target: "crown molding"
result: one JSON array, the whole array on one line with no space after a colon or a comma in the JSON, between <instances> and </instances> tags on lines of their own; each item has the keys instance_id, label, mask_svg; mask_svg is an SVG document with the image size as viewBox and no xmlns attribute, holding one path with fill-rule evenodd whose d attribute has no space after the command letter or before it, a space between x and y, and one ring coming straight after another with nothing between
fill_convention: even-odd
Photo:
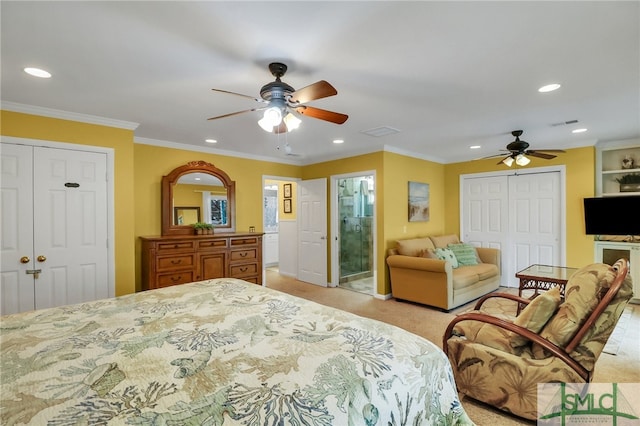
<instances>
[{"instance_id":1,"label":"crown molding","mask_svg":"<svg viewBox=\"0 0 640 426\"><path fill-rule=\"evenodd\" d=\"M414 158L433 162L441 164L446 164L448 163L441 158L432 156L420 154L415 152L403 149L390 145L384 145L384 151L402 155Z\"/></svg>"},{"instance_id":2,"label":"crown molding","mask_svg":"<svg viewBox=\"0 0 640 426\"><path fill-rule=\"evenodd\" d=\"M0 101L0 108L3 110L41 116L52 118L67 120L118 128L134 131L140 124L121 120L107 118L85 114L65 111L44 107L23 104L4 101Z\"/></svg>"},{"instance_id":3,"label":"crown molding","mask_svg":"<svg viewBox=\"0 0 640 426\"><path fill-rule=\"evenodd\" d=\"M169 141L149 138L138 137L134 137L134 143L139 144L156 146L181 150L206 153L253 160L294 165L301 165L298 160L288 159L282 159L274 157L253 155L252 154L240 153L236 151L225 150L208 147L204 147L193 145Z\"/></svg>"}]
</instances>

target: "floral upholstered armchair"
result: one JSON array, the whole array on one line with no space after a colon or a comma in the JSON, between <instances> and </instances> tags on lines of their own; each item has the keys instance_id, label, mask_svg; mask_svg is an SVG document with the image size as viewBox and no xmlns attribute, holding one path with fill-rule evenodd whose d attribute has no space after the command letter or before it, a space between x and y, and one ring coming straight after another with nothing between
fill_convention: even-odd
<instances>
[{"instance_id":1,"label":"floral upholstered armchair","mask_svg":"<svg viewBox=\"0 0 640 426\"><path fill-rule=\"evenodd\" d=\"M565 286L565 298L562 302L558 287L542 294L531 301L514 295L493 293L479 300L473 312L461 314L450 323L443 338L443 347L450 360L460 393L527 419L537 419L537 384L554 382L575 383L586 383L592 380L595 364L633 292L626 259L620 259L613 266L602 264L591 264L576 271ZM505 297L527 305L516 318L482 313L482 303L492 297Z\"/></svg>"}]
</instances>

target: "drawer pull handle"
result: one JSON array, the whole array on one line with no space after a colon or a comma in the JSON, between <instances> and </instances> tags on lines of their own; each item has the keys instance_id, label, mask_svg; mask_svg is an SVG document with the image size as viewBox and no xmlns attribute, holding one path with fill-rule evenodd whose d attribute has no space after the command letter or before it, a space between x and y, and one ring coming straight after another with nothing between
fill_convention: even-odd
<instances>
[{"instance_id":1,"label":"drawer pull handle","mask_svg":"<svg viewBox=\"0 0 640 426\"><path fill-rule=\"evenodd\" d=\"M243 267L241 268L240 269L241 272L245 272L249 269L247 267Z\"/></svg>"},{"instance_id":2,"label":"drawer pull handle","mask_svg":"<svg viewBox=\"0 0 640 426\"><path fill-rule=\"evenodd\" d=\"M178 260L171 260L171 262L173 265L177 265L181 263L181 259L176 259Z\"/></svg>"},{"instance_id":3,"label":"drawer pull handle","mask_svg":"<svg viewBox=\"0 0 640 426\"><path fill-rule=\"evenodd\" d=\"M243 252L241 253L240 254L241 257L245 257L249 254L247 252Z\"/></svg>"},{"instance_id":4,"label":"drawer pull handle","mask_svg":"<svg viewBox=\"0 0 640 426\"><path fill-rule=\"evenodd\" d=\"M171 277L171 280L174 282L176 282L180 280L181 278L181 276L177 276L179 277Z\"/></svg>"},{"instance_id":5,"label":"drawer pull handle","mask_svg":"<svg viewBox=\"0 0 640 426\"><path fill-rule=\"evenodd\" d=\"M179 246L180 245L176 244L175 243L174 248L178 249L176 248L179 248Z\"/></svg>"}]
</instances>

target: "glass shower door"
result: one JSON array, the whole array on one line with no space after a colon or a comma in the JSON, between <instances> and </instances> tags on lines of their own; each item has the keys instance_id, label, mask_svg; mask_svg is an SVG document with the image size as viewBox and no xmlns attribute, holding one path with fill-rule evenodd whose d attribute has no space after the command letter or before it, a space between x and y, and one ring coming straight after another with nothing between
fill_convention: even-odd
<instances>
[{"instance_id":1,"label":"glass shower door","mask_svg":"<svg viewBox=\"0 0 640 426\"><path fill-rule=\"evenodd\" d=\"M373 177L362 176L344 179L339 182L338 201L340 220L340 228L339 237L340 249L339 286L353 286L355 282L373 277ZM371 293L371 282L364 291Z\"/></svg>"}]
</instances>

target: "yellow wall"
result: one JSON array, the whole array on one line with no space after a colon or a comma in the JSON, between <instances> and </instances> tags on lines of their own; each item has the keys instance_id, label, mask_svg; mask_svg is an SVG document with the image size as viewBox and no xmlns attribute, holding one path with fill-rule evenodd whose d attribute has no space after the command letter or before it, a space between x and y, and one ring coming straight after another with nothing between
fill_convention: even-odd
<instances>
[{"instance_id":1,"label":"yellow wall","mask_svg":"<svg viewBox=\"0 0 640 426\"><path fill-rule=\"evenodd\" d=\"M115 289L116 295L131 293L135 290L134 281L135 276L134 229L134 186L130 183L134 180L133 169L133 131L110 127L7 111L0 111L1 134L5 136L61 142L110 148L114 149L114 166L115 180L114 184L115 222Z\"/></svg>"},{"instance_id":2,"label":"yellow wall","mask_svg":"<svg viewBox=\"0 0 640 426\"><path fill-rule=\"evenodd\" d=\"M389 276L385 261L387 249L395 247L396 240L431 235L439 235L445 232L445 225L448 217L444 206L445 192L444 165L433 162L386 152L384 156L384 177L381 181L383 189L383 199L377 198L376 203L379 212L383 210L378 219L378 236L384 236L384 240L378 246L378 271L384 278L383 294L387 294L391 292ZM408 222L408 185L409 181L429 184L430 208L429 222Z\"/></svg>"},{"instance_id":3,"label":"yellow wall","mask_svg":"<svg viewBox=\"0 0 640 426\"><path fill-rule=\"evenodd\" d=\"M335 175L374 170L376 174L377 290L382 294L391 293L385 260L387 249L393 246L397 239L459 232L459 175L506 169L494 160L475 161L445 165L389 152L380 152L300 167L192 151L133 143L133 131L6 111L1 111L2 135L106 147L113 148L115 153L115 228L116 295L122 295L140 289L140 269L139 236L159 235L161 231L160 203L161 199L160 179L177 167L195 160L203 160L223 169L236 183L236 231L246 231L253 225L258 232L262 232L262 209L255 206L262 201L262 177L266 175L304 179L325 178ZM567 188L567 265L580 266L593 260L593 239L584 234L583 223L582 198L593 196L595 148L588 147L571 150L551 161L534 159L527 168L562 164L566 166ZM408 181L430 183L430 220L426 222L407 222ZM285 215L279 205L281 219L295 218L296 183L292 182L294 209L291 216ZM326 255L331 259L330 244ZM327 270L329 276L332 267L329 263Z\"/></svg>"},{"instance_id":4,"label":"yellow wall","mask_svg":"<svg viewBox=\"0 0 640 426\"><path fill-rule=\"evenodd\" d=\"M581 148L571 149L552 160L544 160L533 158L530 164L525 169L559 165L565 165L566 175L566 254L567 266L578 267L594 261L594 241L592 236L587 236L584 231L583 197L594 197L595 167L595 147L585 147ZM459 197L460 175L493 171L504 171L508 168L503 165L496 165L496 159L449 164L445 166L445 191L447 195L445 199L445 211L451 212L446 223L445 232L458 234L460 230L459 225Z\"/></svg>"},{"instance_id":5,"label":"yellow wall","mask_svg":"<svg viewBox=\"0 0 640 426\"><path fill-rule=\"evenodd\" d=\"M376 171L376 194L375 207L377 242L376 272L378 277L377 290L381 295L390 293L390 283L385 262L387 249L394 245L396 239L413 237L421 235L435 235L443 232L445 224L445 214L443 206L444 188L444 165L388 152L377 152L369 154L305 166L302 171L304 179L327 178L336 175L367 171ZM430 183L431 216L429 222L408 222L408 181ZM331 245L327 247L329 263L331 258ZM329 277L332 265L328 264L328 275ZM329 198L326 205L330 205Z\"/></svg>"},{"instance_id":6,"label":"yellow wall","mask_svg":"<svg viewBox=\"0 0 640 426\"><path fill-rule=\"evenodd\" d=\"M262 231L263 224L262 209L255 206L261 206L263 194L263 175L295 177L300 177L300 167L290 165L245 159L234 157L141 144L134 144L133 150L134 164L135 219L136 251L136 289L141 289L140 252L140 244L137 237L161 235L161 218L159 209L161 204L161 179L175 168L191 161L200 160L208 162L225 171L236 184L236 220L235 229L239 232L248 232L250 226L254 226L257 233Z\"/></svg>"}]
</instances>

